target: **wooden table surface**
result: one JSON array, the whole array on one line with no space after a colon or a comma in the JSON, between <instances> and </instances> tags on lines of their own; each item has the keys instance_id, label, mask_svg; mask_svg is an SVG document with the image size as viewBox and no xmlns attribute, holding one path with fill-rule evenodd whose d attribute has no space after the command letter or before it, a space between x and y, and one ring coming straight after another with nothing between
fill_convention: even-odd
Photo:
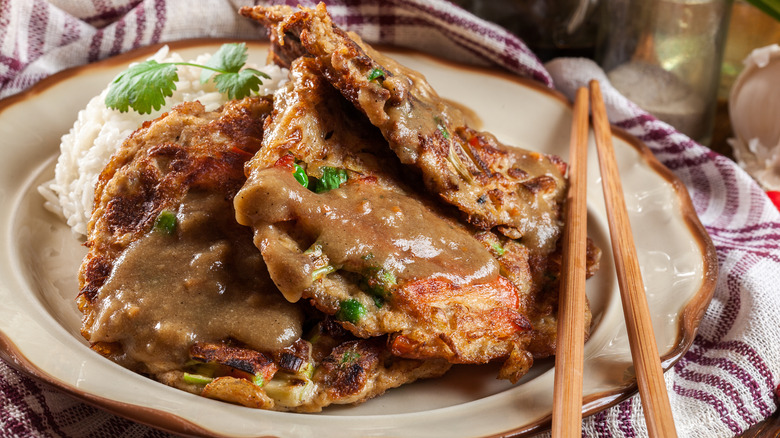
<instances>
[{"instance_id":1,"label":"wooden table surface","mask_svg":"<svg viewBox=\"0 0 780 438\"><path fill-rule=\"evenodd\" d=\"M775 413L768 419L759 423L740 436L739 438L780 438L780 411L775 411Z\"/></svg>"}]
</instances>

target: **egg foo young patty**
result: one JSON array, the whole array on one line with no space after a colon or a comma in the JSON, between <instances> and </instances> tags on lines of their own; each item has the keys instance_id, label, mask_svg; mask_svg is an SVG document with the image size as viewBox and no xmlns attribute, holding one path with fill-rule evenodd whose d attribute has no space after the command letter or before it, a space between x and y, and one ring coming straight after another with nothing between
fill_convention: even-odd
<instances>
[{"instance_id":1,"label":"egg foo young patty","mask_svg":"<svg viewBox=\"0 0 780 438\"><path fill-rule=\"evenodd\" d=\"M359 402L414 379L439 375L450 367L446 361L421 361L392 357L382 342L360 340L324 320L324 316L285 300L270 280L262 256L253 244L251 230L236 223L231 200L244 182L243 164L257 151L261 143L263 122L272 109L270 98L256 97L230 102L217 111L207 112L199 102L184 103L138 130L122 145L100 176L87 244L90 250L81 267L79 306L84 315L82 333L94 349L122 365L193 393L258 408L301 412L317 411L330 404ZM311 336L302 340L304 328Z\"/></svg>"},{"instance_id":2,"label":"egg foo young patty","mask_svg":"<svg viewBox=\"0 0 780 438\"><path fill-rule=\"evenodd\" d=\"M469 129L461 112L435 93L423 76L374 51L358 38L333 27L323 5L316 9L280 7L242 8L242 12L271 26L271 58L290 71L289 81L271 95L231 100L212 112L198 102L185 102L141 126L122 143L98 177L86 245L90 249L80 268L78 304L83 316L82 333L93 349L123 366L189 392L250 407L282 411L315 412L331 404L358 403L415 380L443 375L453 363L474 364L501 361L499 377L517 383L536 359L554 355L557 332L557 278L560 272L560 215L565 189L565 163L555 157L503 146L490 134ZM599 250L590 243L587 262L590 276L598 267ZM589 329L590 309L584 315Z\"/></svg>"},{"instance_id":3,"label":"egg foo young patty","mask_svg":"<svg viewBox=\"0 0 780 438\"><path fill-rule=\"evenodd\" d=\"M87 254L78 273L81 286L78 303L84 315L82 333L96 349L124 366L144 373L157 374L179 368L189 357L191 343L233 338L256 349L268 350L286 347L300 337L302 320L300 311L276 295L256 250L247 244L247 230L234 223L230 200L243 183L242 163L260 147L262 119L271 111L271 100L264 98L250 98L229 103L216 112L207 112L199 102L184 103L133 133L113 156L101 174L96 188L95 207L88 229ZM252 330L245 320L258 319L279 322L264 333Z\"/></svg>"}]
</instances>

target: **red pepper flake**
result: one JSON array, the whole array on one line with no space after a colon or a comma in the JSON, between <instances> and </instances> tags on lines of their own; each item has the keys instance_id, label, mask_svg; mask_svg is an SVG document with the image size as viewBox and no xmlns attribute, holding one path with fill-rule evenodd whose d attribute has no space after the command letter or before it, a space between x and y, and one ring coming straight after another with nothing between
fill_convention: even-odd
<instances>
[{"instance_id":1,"label":"red pepper flake","mask_svg":"<svg viewBox=\"0 0 780 438\"><path fill-rule=\"evenodd\" d=\"M276 161L273 166L276 167L283 168L287 168L291 170L293 169L294 161L294 156L291 154L285 154Z\"/></svg>"},{"instance_id":2,"label":"red pepper flake","mask_svg":"<svg viewBox=\"0 0 780 438\"><path fill-rule=\"evenodd\" d=\"M239 155L242 155L246 157L250 158L254 156L254 154L238 147L234 146L232 146L229 150Z\"/></svg>"}]
</instances>

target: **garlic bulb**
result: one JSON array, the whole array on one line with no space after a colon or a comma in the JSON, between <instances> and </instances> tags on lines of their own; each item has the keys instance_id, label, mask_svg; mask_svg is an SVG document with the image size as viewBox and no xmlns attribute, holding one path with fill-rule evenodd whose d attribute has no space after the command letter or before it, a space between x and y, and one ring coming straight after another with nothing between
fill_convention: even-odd
<instances>
[{"instance_id":1,"label":"garlic bulb","mask_svg":"<svg viewBox=\"0 0 780 438\"><path fill-rule=\"evenodd\" d=\"M736 138L730 140L736 159L741 166L767 190L780 190L780 46L775 44L753 51L745 61L745 68L735 82L729 97L729 110L732 127Z\"/></svg>"}]
</instances>

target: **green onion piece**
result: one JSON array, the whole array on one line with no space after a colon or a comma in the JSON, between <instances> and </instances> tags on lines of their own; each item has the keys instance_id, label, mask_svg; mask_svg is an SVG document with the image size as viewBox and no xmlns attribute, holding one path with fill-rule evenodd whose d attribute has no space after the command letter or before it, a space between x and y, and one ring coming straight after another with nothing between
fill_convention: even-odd
<instances>
[{"instance_id":1,"label":"green onion piece","mask_svg":"<svg viewBox=\"0 0 780 438\"><path fill-rule=\"evenodd\" d=\"M303 254L310 255L315 256L313 257L318 257L322 255L322 245L316 242L310 246L307 250L305 250Z\"/></svg>"},{"instance_id":2,"label":"green onion piece","mask_svg":"<svg viewBox=\"0 0 780 438\"><path fill-rule=\"evenodd\" d=\"M440 117L436 116L434 120L437 124L437 129L440 131L444 138L448 140L450 138L450 134L447 129L444 123Z\"/></svg>"},{"instance_id":3,"label":"green onion piece","mask_svg":"<svg viewBox=\"0 0 780 438\"><path fill-rule=\"evenodd\" d=\"M384 78L385 74L383 70L380 68L373 68L367 77L368 81L374 81L380 78Z\"/></svg>"},{"instance_id":4,"label":"green onion piece","mask_svg":"<svg viewBox=\"0 0 780 438\"><path fill-rule=\"evenodd\" d=\"M391 294L392 288L397 285L397 279L393 272L382 268L371 267L361 282L361 289L371 294L377 307L381 308L385 301Z\"/></svg>"},{"instance_id":5,"label":"green onion piece","mask_svg":"<svg viewBox=\"0 0 780 438\"><path fill-rule=\"evenodd\" d=\"M266 385L264 389L267 395L275 400L276 404L285 407L293 407L301 405L310 399L314 394L315 387L313 382L307 377L296 374L291 374L283 372L278 372Z\"/></svg>"},{"instance_id":6,"label":"green onion piece","mask_svg":"<svg viewBox=\"0 0 780 438\"><path fill-rule=\"evenodd\" d=\"M295 178L303 187L308 188L309 186L309 180L307 175L305 171L301 166L296 163L293 163L294 169L293 174Z\"/></svg>"},{"instance_id":7,"label":"green onion piece","mask_svg":"<svg viewBox=\"0 0 780 438\"><path fill-rule=\"evenodd\" d=\"M319 279L330 274L330 273L335 272L336 268L334 266L330 265L326 265L326 266L316 269L312 272L312 279L315 280Z\"/></svg>"},{"instance_id":8,"label":"green onion piece","mask_svg":"<svg viewBox=\"0 0 780 438\"><path fill-rule=\"evenodd\" d=\"M172 235L175 231L177 223L177 219L175 213L167 210L162 210L156 219L154 225L154 229L162 232L168 235Z\"/></svg>"},{"instance_id":9,"label":"green onion piece","mask_svg":"<svg viewBox=\"0 0 780 438\"><path fill-rule=\"evenodd\" d=\"M447 129L442 125L438 125L438 128L439 130L442 134L444 138L448 140L450 136L450 135Z\"/></svg>"},{"instance_id":10,"label":"green onion piece","mask_svg":"<svg viewBox=\"0 0 780 438\"><path fill-rule=\"evenodd\" d=\"M317 331L310 335L309 335L307 340L312 344L316 344L317 343L321 340L323 335L320 331Z\"/></svg>"},{"instance_id":11,"label":"green onion piece","mask_svg":"<svg viewBox=\"0 0 780 438\"><path fill-rule=\"evenodd\" d=\"M259 387L263 387L265 384L266 383L264 377L261 375L255 375L252 380L252 383Z\"/></svg>"},{"instance_id":12,"label":"green onion piece","mask_svg":"<svg viewBox=\"0 0 780 438\"><path fill-rule=\"evenodd\" d=\"M321 169L323 174L321 178L317 180L313 190L317 193L323 193L338 188L349 179L346 170L327 166L323 166Z\"/></svg>"},{"instance_id":13,"label":"green onion piece","mask_svg":"<svg viewBox=\"0 0 780 438\"><path fill-rule=\"evenodd\" d=\"M305 377L310 379L313 375L314 371L314 366L312 362L307 362L305 366L300 370L299 369L299 374Z\"/></svg>"},{"instance_id":14,"label":"green onion piece","mask_svg":"<svg viewBox=\"0 0 780 438\"><path fill-rule=\"evenodd\" d=\"M348 322L355 323L367 315L367 311L364 305L355 299L348 299L340 303L340 308L336 315L337 319Z\"/></svg>"},{"instance_id":15,"label":"green onion piece","mask_svg":"<svg viewBox=\"0 0 780 438\"><path fill-rule=\"evenodd\" d=\"M495 244L491 244L491 246L496 252L499 256L503 256L504 255L506 251L500 244L496 243Z\"/></svg>"},{"instance_id":16,"label":"green onion piece","mask_svg":"<svg viewBox=\"0 0 780 438\"><path fill-rule=\"evenodd\" d=\"M361 356L361 354L357 352L349 350L345 352L344 352L340 361L340 364L353 363L358 360Z\"/></svg>"},{"instance_id":17,"label":"green onion piece","mask_svg":"<svg viewBox=\"0 0 780 438\"><path fill-rule=\"evenodd\" d=\"M383 284L389 287L391 287L397 284L396 278L393 272L382 268L379 272L379 277Z\"/></svg>"},{"instance_id":18,"label":"green onion piece","mask_svg":"<svg viewBox=\"0 0 780 438\"><path fill-rule=\"evenodd\" d=\"M213 378L197 374L192 374L185 372L183 374L182 380L186 383L198 385L205 385L209 383L214 380Z\"/></svg>"}]
</instances>

